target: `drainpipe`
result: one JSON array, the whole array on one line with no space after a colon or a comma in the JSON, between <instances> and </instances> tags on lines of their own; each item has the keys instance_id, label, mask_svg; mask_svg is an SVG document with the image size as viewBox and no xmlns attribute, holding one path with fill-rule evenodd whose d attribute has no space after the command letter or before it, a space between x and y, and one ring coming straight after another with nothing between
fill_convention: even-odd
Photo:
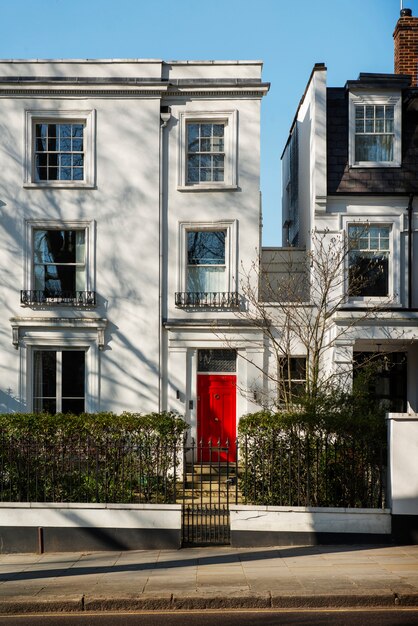
<instances>
[{"instance_id":1,"label":"drainpipe","mask_svg":"<svg viewBox=\"0 0 418 626\"><path fill-rule=\"evenodd\" d=\"M166 298L166 291L164 287L164 294L163 289L165 277L164 268L165 224L165 202L164 185L166 181L166 174L164 162L164 148L165 130L171 117L171 109L167 106L161 106L160 111L160 117L161 121L160 128L159 157L159 282L159 317L158 322L159 326L158 331L158 411L161 412L163 408L163 374L162 370L164 362L163 353L164 348L163 341L163 328L164 310Z\"/></svg>"},{"instance_id":2,"label":"drainpipe","mask_svg":"<svg viewBox=\"0 0 418 626\"><path fill-rule=\"evenodd\" d=\"M413 248L412 243L412 218L413 206L414 194L410 194L407 208L408 214L408 309L412 309L412 252Z\"/></svg>"}]
</instances>

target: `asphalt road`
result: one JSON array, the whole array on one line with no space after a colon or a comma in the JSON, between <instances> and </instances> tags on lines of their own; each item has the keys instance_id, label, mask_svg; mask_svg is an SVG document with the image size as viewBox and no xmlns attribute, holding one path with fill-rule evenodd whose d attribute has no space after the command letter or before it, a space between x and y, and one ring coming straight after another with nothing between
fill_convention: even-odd
<instances>
[{"instance_id":1,"label":"asphalt road","mask_svg":"<svg viewBox=\"0 0 418 626\"><path fill-rule=\"evenodd\" d=\"M26 615L10 616L0 615L0 626L163 626L284 626L288 625L307 626L320 626L324 625L345 626L416 626L418 622L418 609L383 609L381 610L334 610L312 611L308 610L292 611L275 611L271 610L259 611L208 611L178 612L172 613L162 612L120 613L80 614L64 615L60 614Z\"/></svg>"}]
</instances>

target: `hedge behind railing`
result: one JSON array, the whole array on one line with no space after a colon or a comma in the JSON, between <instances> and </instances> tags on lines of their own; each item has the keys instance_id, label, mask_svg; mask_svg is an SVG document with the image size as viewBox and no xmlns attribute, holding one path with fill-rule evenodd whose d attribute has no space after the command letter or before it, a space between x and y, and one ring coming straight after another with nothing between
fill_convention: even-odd
<instances>
[{"instance_id":1,"label":"hedge behind railing","mask_svg":"<svg viewBox=\"0 0 418 626\"><path fill-rule=\"evenodd\" d=\"M324 423L313 424L303 420L304 416L279 414L266 411L242 417L239 424L240 472L239 488L243 502L250 504L289 506L382 508L386 505L386 494L387 454L385 421L378 418L372 423L359 420Z\"/></svg>"},{"instance_id":2,"label":"hedge behind railing","mask_svg":"<svg viewBox=\"0 0 418 626\"><path fill-rule=\"evenodd\" d=\"M82 414L77 416L69 414L0 414L0 501L17 502L80 502L103 503L170 503L176 501L176 475L182 448L183 434L187 427L186 422L175 414L163 412L145 415L126 413L119 415L111 413Z\"/></svg>"}]
</instances>

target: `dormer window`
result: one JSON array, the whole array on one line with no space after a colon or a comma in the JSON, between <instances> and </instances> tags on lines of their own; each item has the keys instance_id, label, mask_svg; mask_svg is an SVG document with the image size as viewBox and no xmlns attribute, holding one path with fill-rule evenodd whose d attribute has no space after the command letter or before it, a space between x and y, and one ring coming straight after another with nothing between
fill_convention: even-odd
<instances>
[{"instance_id":1,"label":"dormer window","mask_svg":"<svg viewBox=\"0 0 418 626\"><path fill-rule=\"evenodd\" d=\"M394 149L394 105L361 105L355 105L355 158L356 162L392 162Z\"/></svg>"},{"instance_id":2,"label":"dormer window","mask_svg":"<svg viewBox=\"0 0 418 626\"><path fill-rule=\"evenodd\" d=\"M384 96L350 94L350 134L349 141L350 167L397 167L401 165L401 101L399 96L392 95Z\"/></svg>"}]
</instances>

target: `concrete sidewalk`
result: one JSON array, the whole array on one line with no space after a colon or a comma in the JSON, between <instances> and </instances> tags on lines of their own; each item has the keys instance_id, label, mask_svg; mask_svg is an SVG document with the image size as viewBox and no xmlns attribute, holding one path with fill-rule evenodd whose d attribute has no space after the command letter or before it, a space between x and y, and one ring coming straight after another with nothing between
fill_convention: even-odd
<instances>
[{"instance_id":1,"label":"concrete sidewalk","mask_svg":"<svg viewBox=\"0 0 418 626\"><path fill-rule=\"evenodd\" d=\"M364 606L418 606L418 546L323 546L235 549L227 547L193 548L184 550L78 553L0 555L0 613L55 611L87 611L110 610L232 608L355 607Z\"/></svg>"}]
</instances>

